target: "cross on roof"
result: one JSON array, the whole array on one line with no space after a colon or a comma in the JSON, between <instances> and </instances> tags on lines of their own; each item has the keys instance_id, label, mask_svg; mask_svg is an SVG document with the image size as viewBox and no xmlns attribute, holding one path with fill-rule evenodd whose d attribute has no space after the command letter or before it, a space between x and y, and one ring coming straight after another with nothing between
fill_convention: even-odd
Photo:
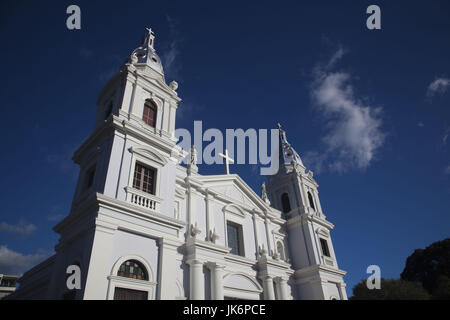
<instances>
[{"instance_id":1,"label":"cross on roof","mask_svg":"<svg viewBox=\"0 0 450 320\"><path fill-rule=\"evenodd\" d=\"M229 163L234 163L234 160L228 155L228 151L226 148L224 154L220 153L219 152L219 156L225 159L225 171L227 175L230 173L229 170Z\"/></svg>"},{"instance_id":2,"label":"cross on roof","mask_svg":"<svg viewBox=\"0 0 450 320\"><path fill-rule=\"evenodd\" d=\"M154 37L155 39L154 33L151 28L147 28L147 27L145 28L147 32L144 36L144 44L152 48L154 47Z\"/></svg>"}]
</instances>

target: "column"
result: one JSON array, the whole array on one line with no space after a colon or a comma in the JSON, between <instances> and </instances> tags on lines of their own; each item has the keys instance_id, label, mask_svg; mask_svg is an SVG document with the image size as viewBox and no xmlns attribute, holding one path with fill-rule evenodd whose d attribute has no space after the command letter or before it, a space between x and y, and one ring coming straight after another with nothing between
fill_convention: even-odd
<instances>
[{"instance_id":1,"label":"column","mask_svg":"<svg viewBox=\"0 0 450 320\"><path fill-rule=\"evenodd\" d=\"M274 290L273 281L272 277L268 276L267 276L263 278L264 295L264 299L267 300L275 300L275 295Z\"/></svg>"},{"instance_id":2,"label":"column","mask_svg":"<svg viewBox=\"0 0 450 320\"><path fill-rule=\"evenodd\" d=\"M271 256L272 252L272 238L270 234L269 222L268 218L265 218L265 226L267 239L268 249L268 255Z\"/></svg>"},{"instance_id":3,"label":"column","mask_svg":"<svg viewBox=\"0 0 450 320\"><path fill-rule=\"evenodd\" d=\"M207 189L206 192L205 198L206 216L206 240L208 241L212 241L212 239L210 237L211 233L214 229L214 218L213 213L210 207L211 206L210 201L211 203L211 196L208 191Z\"/></svg>"},{"instance_id":4,"label":"column","mask_svg":"<svg viewBox=\"0 0 450 320\"><path fill-rule=\"evenodd\" d=\"M187 219L188 223L186 227L187 229L187 238L188 238L192 237L191 232L191 225L195 225L196 219L196 214L195 210L196 208L194 200L194 190L193 185L192 187L189 180L189 176L185 181L186 181L188 185L187 190L187 199L188 203L187 208Z\"/></svg>"},{"instance_id":5,"label":"column","mask_svg":"<svg viewBox=\"0 0 450 320\"><path fill-rule=\"evenodd\" d=\"M259 256L259 242L260 244L258 228L257 223L257 214L255 211L253 214L253 223L255 239L255 246L256 258L260 257Z\"/></svg>"},{"instance_id":6,"label":"column","mask_svg":"<svg viewBox=\"0 0 450 320\"><path fill-rule=\"evenodd\" d=\"M164 100L163 103L161 110L162 108L162 118L163 116L161 123L161 130L163 130L169 133L171 133L170 130L170 109L170 104L168 101Z\"/></svg>"},{"instance_id":7,"label":"column","mask_svg":"<svg viewBox=\"0 0 450 320\"><path fill-rule=\"evenodd\" d=\"M169 135L170 133L173 137L174 136L175 128L176 110L175 106L170 105L170 113L169 130Z\"/></svg>"},{"instance_id":8,"label":"column","mask_svg":"<svg viewBox=\"0 0 450 320\"><path fill-rule=\"evenodd\" d=\"M289 300L289 296L288 289L287 280L283 278L279 278L278 282L279 292L278 290L279 294L280 300Z\"/></svg>"},{"instance_id":9,"label":"column","mask_svg":"<svg viewBox=\"0 0 450 320\"><path fill-rule=\"evenodd\" d=\"M215 264L210 267L211 273L211 291L212 299L215 300L224 300L223 279L224 270L224 266L216 264Z\"/></svg>"},{"instance_id":10,"label":"column","mask_svg":"<svg viewBox=\"0 0 450 320\"><path fill-rule=\"evenodd\" d=\"M196 260L191 260L187 262L190 266L190 300L204 300L205 296L204 287L204 280L205 282L203 271L203 262Z\"/></svg>"}]
</instances>

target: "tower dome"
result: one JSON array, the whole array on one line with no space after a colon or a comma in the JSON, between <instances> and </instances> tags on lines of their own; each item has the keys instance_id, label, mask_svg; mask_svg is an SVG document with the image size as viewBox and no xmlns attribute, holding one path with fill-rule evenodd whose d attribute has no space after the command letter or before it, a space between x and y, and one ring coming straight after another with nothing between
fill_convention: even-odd
<instances>
[{"instance_id":1,"label":"tower dome","mask_svg":"<svg viewBox=\"0 0 450 320\"><path fill-rule=\"evenodd\" d=\"M164 75L163 68L161 60L156 52L154 48L155 37L153 32L150 28L146 28L146 34L144 35L142 44L131 53L131 59L134 64L145 64L162 75Z\"/></svg>"}]
</instances>

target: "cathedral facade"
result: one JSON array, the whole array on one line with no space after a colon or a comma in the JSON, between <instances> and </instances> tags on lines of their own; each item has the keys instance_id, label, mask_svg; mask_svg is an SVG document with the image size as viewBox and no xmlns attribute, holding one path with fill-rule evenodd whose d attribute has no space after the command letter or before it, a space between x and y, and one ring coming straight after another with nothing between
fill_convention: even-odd
<instances>
[{"instance_id":1,"label":"cathedral facade","mask_svg":"<svg viewBox=\"0 0 450 320\"><path fill-rule=\"evenodd\" d=\"M259 196L237 174L203 175L198 172L193 149L190 155L179 147L175 135L175 117L180 99L177 93L177 82L166 84L161 61L154 48L155 39L152 30L147 30L142 45L133 51L129 59L104 87L97 101L98 109L93 132L74 154L73 159L81 168L70 214L53 228L60 236L54 255L25 273L19 280L21 287L10 297L16 299L218 299L282 299L347 299L343 271L339 269L330 234L334 224L327 221L320 204L317 184L311 171L307 171L300 157L288 142L284 131L279 128L280 166L277 174L269 176ZM67 267L76 265L80 271L80 289L69 289ZM186 156L190 159L186 167L180 163Z\"/></svg>"}]
</instances>

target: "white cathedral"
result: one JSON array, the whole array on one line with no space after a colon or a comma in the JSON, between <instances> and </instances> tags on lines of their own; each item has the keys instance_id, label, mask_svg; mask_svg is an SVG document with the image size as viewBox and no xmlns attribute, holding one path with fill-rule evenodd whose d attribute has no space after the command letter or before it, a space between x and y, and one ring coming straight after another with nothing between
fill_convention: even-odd
<instances>
[{"instance_id":1,"label":"white cathedral","mask_svg":"<svg viewBox=\"0 0 450 320\"><path fill-rule=\"evenodd\" d=\"M327 221L320 204L317 184L311 171L307 171L299 156L287 141L285 132L280 129L280 167L277 174L269 177L260 197L237 174L202 175L198 172L193 149L190 156L178 146L175 134L175 117L180 99L177 94L177 82L166 84L161 61L154 48L154 33L147 29L143 44L134 51L118 73L109 80L98 98L98 109L93 133L74 153L73 159L80 167L80 174L69 215L53 228L61 236L55 248L55 254L25 273L20 279L20 286L10 299L191 299L195 300L216 299L288 300L293 299L347 299L344 278L346 272L339 269L330 234L334 225ZM67 267L76 264L80 270L80 289L69 290L67 286ZM187 155L190 159L186 167L181 163Z\"/></svg>"}]
</instances>

